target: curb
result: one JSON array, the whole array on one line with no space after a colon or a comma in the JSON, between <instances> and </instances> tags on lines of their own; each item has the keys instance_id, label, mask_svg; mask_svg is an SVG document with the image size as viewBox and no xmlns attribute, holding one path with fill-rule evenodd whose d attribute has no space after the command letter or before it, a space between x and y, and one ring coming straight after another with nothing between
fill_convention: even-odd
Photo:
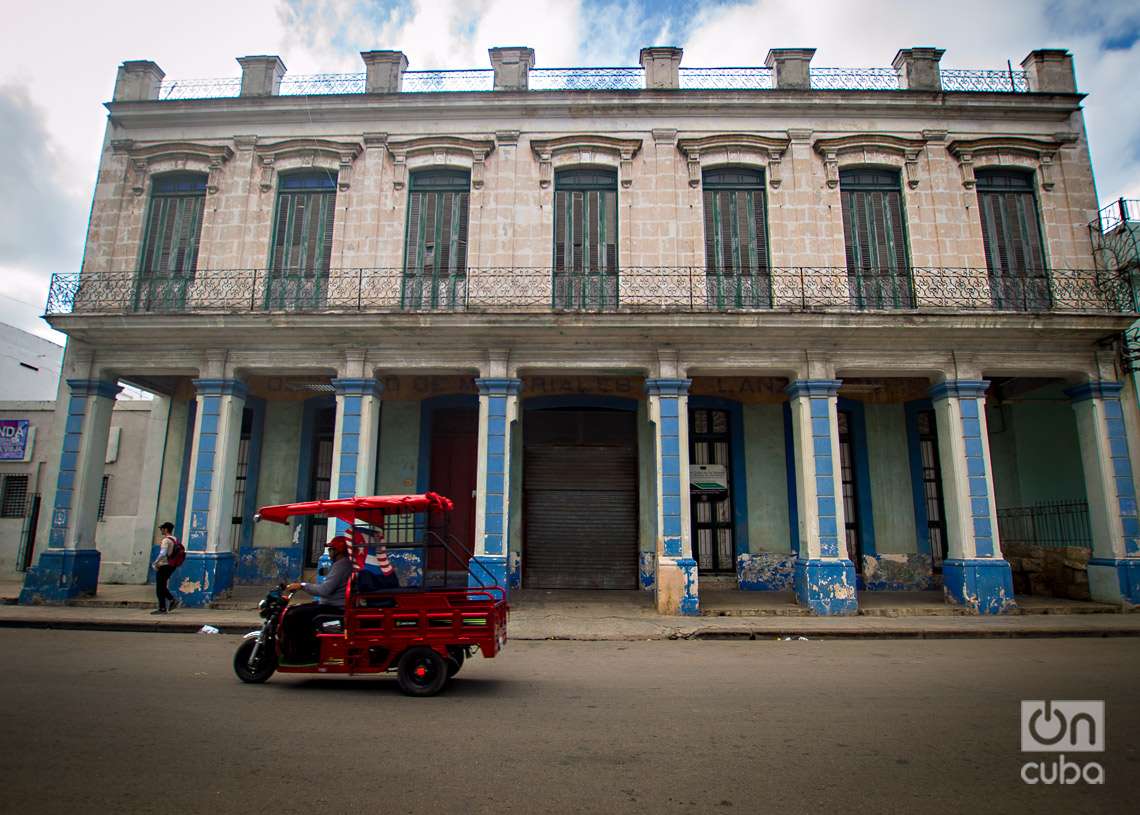
<instances>
[{"instance_id":1,"label":"curb","mask_svg":"<svg viewBox=\"0 0 1140 815\"><path fill-rule=\"evenodd\" d=\"M773 641L788 638L796 640L917 639L932 640L957 639L1121 638L1126 637L1140 637L1140 627L1121 627L1088 629L1072 628L958 628L943 630L922 628L870 629L845 627L832 629L807 629L790 626L770 629L704 628L691 631L669 630L623 634L571 634L555 635L527 634L510 636L514 641L673 641L680 640L703 641ZM0 628L118 632L187 634L197 633L204 624L212 625L222 634L244 634L258 626L258 622L164 622L100 620L0 619Z\"/></svg>"}]
</instances>

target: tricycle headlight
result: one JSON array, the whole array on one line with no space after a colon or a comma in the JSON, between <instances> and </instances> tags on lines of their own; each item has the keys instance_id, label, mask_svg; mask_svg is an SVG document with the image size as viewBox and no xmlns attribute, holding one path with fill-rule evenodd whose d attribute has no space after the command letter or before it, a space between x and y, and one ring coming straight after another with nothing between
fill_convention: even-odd
<instances>
[{"instance_id":1,"label":"tricycle headlight","mask_svg":"<svg viewBox=\"0 0 1140 815\"><path fill-rule=\"evenodd\" d=\"M259 602L258 609L261 616L265 616L267 612L268 605L267 600L263 599Z\"/></svg>"}]
</instances>

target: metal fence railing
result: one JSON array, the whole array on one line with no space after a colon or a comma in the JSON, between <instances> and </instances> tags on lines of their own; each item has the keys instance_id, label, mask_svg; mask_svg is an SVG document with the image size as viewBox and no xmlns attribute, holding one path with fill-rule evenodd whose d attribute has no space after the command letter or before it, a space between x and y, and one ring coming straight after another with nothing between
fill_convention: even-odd
<instances>
[{"instance_id":1,"label":"metal fence railing","mask_svg":"<svg viewBox=\"0 0 1140 815\"><path fill-rule=\"evenodd\" d=\"M554 311L637 312L877 311L894 312L987 312L1136 314L1136 305L1129 275L1103 271L1058 269L999 275L977 268L848 269L843 267L781 267L743 269L692 267L634 267L604 270L542 267L471 267L424 273L395 268L348 268L280 271L261 269L200 270L180 275L125 271L53 274L46 310L47 315L74 314L357 311L361 312L454 311L479 312Z\"/></svg>"},{"instance_id":2,"label":"metal fence railing","mask_svg":"<svg viewBox=\"0 0 1140 815\"><path fill-rule=\"evenodd\" d=\"M645 71L638 66L611 67L533 68L528 71L528 88L537 91L595 91L640 90L645 88ZM758 67L683 67L679 69L679 87L684 90L772 90L775 86L772 69ZM490 69L404 71L400 90L411 93L450 92L488 92L494 89L494 71ZM812 90L859 90L896 91L900 89L898 72L891 68L841 68L820 67L809 69ZM1029 91L1026 72L1011 70L942 69L942 90L948 92L1024 93ZM282 79L278 94L284 96L344 94L363 94L366 89L366 73L287 75ZM233 77L216 79L168 79L161 84L159 101L207 99L238 97L242 80Z\"/></svg>"},{"instance_id":3,"label":"metal fence railing","mask_svg":"<svg viewBox=\"0 0 1140 815\"><path fill-rule=\"evenodd\" d=\"M1092 540L1087 501L1070 500L1041 502L1028 506L1001 508L997 510L1000 541L1002 545L1018 544L1050 548L1073 547L1091 549Z\"/></svg>"}]
</instances>

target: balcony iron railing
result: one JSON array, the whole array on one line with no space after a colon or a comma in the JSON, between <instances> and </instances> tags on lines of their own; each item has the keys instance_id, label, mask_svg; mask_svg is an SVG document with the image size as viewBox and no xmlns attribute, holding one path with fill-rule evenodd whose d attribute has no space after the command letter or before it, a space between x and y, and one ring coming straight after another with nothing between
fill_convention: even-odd
<instances>
[{"instance_id":1,"label":"balcony iron railing","mask_svg":"<svg viewBox=\"0 0 1140 815\"><path fill-rule=\"evenodd\" d=\"M1097 262L1102 268L1114 271L1127 271L1134 275L1140 275L1140 200L1121 198L1099 211L1097 217L1088 224Z\"/></svg>"},{"instance_id":2,"label":"balcony iron railing","mask_svg":"<svg viewBox=\"0 0 1140 815\"><path fill-rule=\"evenodd\" d=\"M986 312L1135 314L1137 309L1129 276L1094 270L1060 270L997 278L985 269L917 267L905 270L851 270L840 267L795 267L709 272L703 267L632 267L603 273L531 267L525 268L469 268L436 275L410 274L399 268L353 268L314 272L280 272L262 269L199 270L192 275L160 275L125 272L60 273L53 275L46 310L47 315L147 313L245 313L345 311L366 312L700 312Z\"/></svg>"},{"instance_id":3,"label":"balcony iron railing","mask_svg":"<svg viewBox=\"0 0 1140 815\"><path fill-rule=\"evenodd\" d=\"M534 68L529 71L529 89L536 91L604 91L645 89L645 71L639 67ZM679 85L682 90L772 90L775 86L772 69L764 67L681 67L679 71ZM491 92L494 87L494 72L490 69L405 71L402 76L401 92L418 93L443 92ZM899 91L898 73L892 68L820 68L810 69L811 88L815 90L860 90ZM951 92L981 92L1024 93L1030 90L1025 72L1011 70L942 69L942 91ZM351 94L364 94L367 76L363 73L284 76L279 91L280 96ZM158 98L162 101L239 97L241 82L239 78L214 79L170 79L162 83Z\"/></svg>"}]
</instances>

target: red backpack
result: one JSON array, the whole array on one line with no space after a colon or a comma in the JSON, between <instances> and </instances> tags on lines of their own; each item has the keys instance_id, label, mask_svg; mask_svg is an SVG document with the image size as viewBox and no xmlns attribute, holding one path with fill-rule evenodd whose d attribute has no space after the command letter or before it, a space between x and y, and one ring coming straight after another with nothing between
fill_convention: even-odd
<instances>
[{"instance_id":1,"label":"red backpack","mask_svg":"<svg viewBox=\"0 0 1140 815\"><path fill-rule=\"evenodd\" d=\"M173 536L167 536L172 542L170 550L167 556L167 565L173 568L177 568L183 564L186 556L186 551L184 545Z\"/></svg>"}]
</instances>

